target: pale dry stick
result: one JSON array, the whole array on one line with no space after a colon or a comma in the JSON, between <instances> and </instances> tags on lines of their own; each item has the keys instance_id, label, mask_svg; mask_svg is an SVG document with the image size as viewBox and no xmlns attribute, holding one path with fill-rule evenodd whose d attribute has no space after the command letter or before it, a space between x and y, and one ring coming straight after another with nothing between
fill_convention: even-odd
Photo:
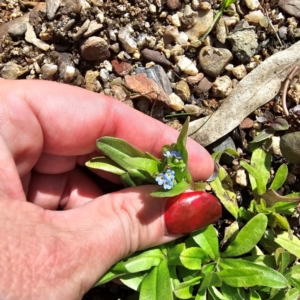
<instances>
[{"instance_id":1,"label":"pale dry stick","mask_svg":"<svg viewBox=\"0 0 300 300\"><path fill-rule=\"evenodd\" d=\"M285 47L286 48L283 44L273 24L272 23L272 22L268 14L267 9L264 9L266 14L266 16L268 20L269 25L271 26L273 30L275 35L281 46L283 48Z\"/></svg>"},{"instance_id":2,"label":"pale dry stick","mask_svg":"<svg viewBox=\"0 0 300 300\"><path fill-rule=\"evenodd\" d=\"M286 116L289 116L289 113L287 108L286 99L287 90L290 83L294 77L299 68L298 66L295 66L288 76L285 82L282 93L282 101L283 111Z\"/></svg>"}]
</instances>

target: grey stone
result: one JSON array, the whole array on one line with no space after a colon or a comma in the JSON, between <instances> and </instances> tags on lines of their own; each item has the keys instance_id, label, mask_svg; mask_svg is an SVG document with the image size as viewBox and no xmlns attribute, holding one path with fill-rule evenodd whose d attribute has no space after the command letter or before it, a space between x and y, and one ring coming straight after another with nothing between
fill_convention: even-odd
<instances>
[{"instance_id":1,"label":"grey stone","mask_svg":"<svg viewBox=\"0 0 300 300\"><path fill-rule=\"evenodd\" d=\"M46 7L47 17L49 20L53 20L55 17L57 11L61 4L61 0L47 0L46 3Z\"/></svg>"},{"instance_id":2,"label":"grey stone","mask_svg":"<svg viewBox=\"0 0 300 300\"><path fill-rule=\"evenodd\" d=\"M214 153L215 152L222 151L228 148L236 151L236 147L234 142L232 138L230 136L226 135L225 136L221 138L215 142L211 144L208 148L209 151ZM233 156L226 153L223 153L220 160L224 163L227 164L228 162L228 164L232 163L232 162L234 158Z\"/></svg>"},{"instance_id":3,"label":"grey stone","mask_svg":"<svg viewBox=\"0 0 300 300\"><path fill-rule=\"evenodd\" d=\"M3 68L1 69L0 74L1 78L8 79L16 79L22 75L28 72L28 69L23 69L23 67L16 64L17 63L11 62L7 62L9 63L4 64Z\"/></svg>"},{"instance_id":4,"label":"grey stone","mask_svg":"<svg viewBox=\"0 0 300 300\"><path fill-rule=\"evenodd\" d=\"M20 37L24 36L25 32L26 32L27 28L26 22L18 22L20 23L16 23L9 25L8 29L8 33L13 37Z\"/></svg>"},{"instance_id":5,"label":"grey stone","mask_svg":"<svg viewBox=\"0 0 300 300\"><path fill-rule=\"evenodd\" d=\"M278 5L283 11L297 18L300 18L300 1L298 0L279 0Z\"/></svg>"},{"instance_id":6,"label":"grey stone","mask_svg":"<svg viewBox=\"0 0 300 300\"><path fill-rule=\"evenodd\" d=\"M214 96L217 97L224 98L228 96L231 93L232 89L232 82L229 76L225 75L217 78L216 79L212 86L212 91Z\"/></svg>"},{"instance_id":7,"label":"grey stone","mask_svg":"<svg viewBox=\"0 0 300 300\"><path fill-rule=\"evenodd\" d=\"M62 3L59 11L63 13L63 14L70 15L74 15L72 14L78 15L80 14L82 9L82 5L83 1L79 0L62 0Z\"/></svg>"},{"instance_id":8,"label":"grey stone","mask_svg":"<svg viewBox=\"0 0 300 300\"><path fill-rule=\"evenodd\" d=\"M87 19L78 30L74 36L73 37L74 40L76 41L80 40L80 39L84 33L85 33L88 28L90 24L90 20L88 19Z\"/></svg>"},{"instance_id":9,"label":"grey stone","mask_svg":"<svg viewBox=\"0 0 300 300\"><path fill-rule=\"evenodd\" d=\"M137 44L131 35L131 34L128 27L124 27L119 30L118 37L119 40L126 52L131 54L137 50Z\"/></svg>"},{"instance_id":10,"label":"grey stone","mask_svg":"<svg viewBox=\"0 0 300 300\"><path fill-rule=\"evenodd\" d=\"M91 36L98 31L103 27L103 24L98 23L96 20L92 20L89 25L87 31L82 35L85 37L89 37Z\"/></svg>"},{"instance_id":11,"label":"grey stone","mask_svg":"<svg viewBox=\"0 0 300 300\"><path fill-rule=\"evenodd\" d=\"M292 133L286 134L281 137L280 144L280 149L283 156L287 161L296 164L300 164L300 132L294 132Z\"/></svg>"},{"instance_id":12,"label":"grey stone","mask_svg":"<svg viewBox=\"0 0 300 300\"><path fill-rule=\"evenodd\" d=\"M201 49L201 50L199 54L199 60L201 67L205 73L213 77L216 77L220 75L225 69L225 67L232 58L233 57L231 52L227 49L219 48L215 48L210 46L206 46Z\"/></svg>"},{"instance_id":13,"label":"grey stone","mask_svg":"<svg viewBox=\"0 0 300 300\"><path fill-rule=\"evenodd\" d=\"M148 76L147 77L155 81L164 92L168 95L170 95L172 92L172 88L169 80L164 70L161 66L157 65L155 65L154 67L148 68L139 67L135 69L135 72L138 74L144 73Z\"/></svg>"},{"instance_id":14,"label":"grey stone","mask_svg":"<svg viewBox=\"0 0 300 300\"><path fill-rule=\"evenodd\" d=\"M69 74L70 71L74 71L75 72L74 64L72 59L71 54L67 53L62 53L53 51L51 54L52 58L56 61L56 63L58 66L59 73L59 77L60 81L67 82L71 82Z\"/></svg>"},{"instance_id":15,"label":"grey stone","mask_svg":"<svg viewBox=\"0 0 300 300\"><path fill-rule=\"evenodd\" d=\"M240 30L235 30L235 32L229 35L228 38L232 45L232 51L235 56L240 62L245 63L249 62L254 55L258 47L257 36L253 27L244 28Z\"/></svg>"},{"instance_id":16,"label":"grey stone","mask_svg":"<svg viewBox=\"0 0 300 300\"><path fill-rule=\"evenodd\" d=\"M81 46L81 53L84 59L89 60L96 60L103 61L110 58L109 46L106 41L102 38L93 36L95 37L89 37Z\"/></svg>"}]
</instances>

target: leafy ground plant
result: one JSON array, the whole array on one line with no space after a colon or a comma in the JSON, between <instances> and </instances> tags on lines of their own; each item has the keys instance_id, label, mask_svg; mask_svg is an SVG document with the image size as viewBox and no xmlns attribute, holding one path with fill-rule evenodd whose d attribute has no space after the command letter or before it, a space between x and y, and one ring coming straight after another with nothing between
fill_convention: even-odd
<instances>
[{"instance_id":1,"label":"leafy ground plant","mask_svg":"<svg viewBox=\"0 0 300 300\"><path fill-rule=\"evenodd\" d=\"M138 292L132 299L150 300L193 299L229 299L268 299L272 300L291 299L298 299L300 295L300 267L298 263L300 256L300 241L290 228L289 217L297 215L296 207L300 199L300 193L282 196L277 192L284 183L289 170L285 164L281 165L271 179L271 156L263 149L255 145L250 162L247 162L239 157L238 153L232 150L224 150L240 161L240 168L244 168L248 173L252 189L252 199L247 205L239 206L230 176L224 168L220 167L218 177L210 183L211 188L227 211L226 225L217 225L218 231L212 224L175 241L140 252L135 253L116 264L98 281L97 285L119 278L125 285ZM163 147L163 159L160 160L146 153L142 153L123 141L111 138L103 138L97 141L98 148L108 156L92 159L86 165L119 174L126 186L153 183L161 186L153 195L154 197L175 196L176 202L181 199L183 191L188 187L192 187L196 190L202 189L203 183L193 183L186 166L188 157L185 147L188 121L184 125L176 144ZM219 160L223 152L213 154L215 161ZM220 204L210 199L209 203ZM211 205L208 209L213 210Z\"/></svg>"}]
</instances>

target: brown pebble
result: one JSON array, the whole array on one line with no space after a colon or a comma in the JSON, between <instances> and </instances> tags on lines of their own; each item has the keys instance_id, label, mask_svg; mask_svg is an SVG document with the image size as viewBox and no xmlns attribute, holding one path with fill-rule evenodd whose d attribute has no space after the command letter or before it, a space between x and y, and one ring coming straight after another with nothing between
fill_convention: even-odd
<instances>
[{"instance_id":1,"label":"brown pebble","mask_svg":"<svg viewBox=\"0 0 300 300\"><path fill-rule=\"evenodd\" d=\"M243 129L252 128L254 123L254 121L252 119L248 118L247 118L243 120L240 125L241 129Z\"/></svg>"},{"instance_id":2,"label":"brown pebble","mask_svg":"<svg viewBox=\"0 0 300 300\"><path fill-rule=\"evenodd\" d=\"M122 76L128 75L131 71L132 70L132 66L129 63L125 62L120 62L117 60L113 60L111 63L115 72L119 75Z\"/></svg>"},{"instance_id":3,"label":"brown pebble","mask_svg":"<svg viewBox=\"0 0 300 300\"><path fill-rule=\"evenodd\" d=\"M161 53L161 52L149 49L145 48L147 49L142 50L141 53L142 54L142 58L147 61L152 61L158 64L166 66L170 66L172 65L168 59L167 60L163 53Z\"/></svg>"}]
</instances>

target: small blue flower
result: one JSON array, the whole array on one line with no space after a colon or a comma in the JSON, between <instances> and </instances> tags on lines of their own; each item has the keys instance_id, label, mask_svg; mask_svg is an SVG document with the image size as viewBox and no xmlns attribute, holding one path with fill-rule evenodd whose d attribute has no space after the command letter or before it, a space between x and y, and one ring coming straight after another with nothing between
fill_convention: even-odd
<instances>
[{"instance_id":1,"label":"small blue flower","mask_svg":"<svg viewBox=\"0 0 300 300\"><path fill-rule=\"evenodd\" d=\"M173 180L175 177L175 171L173 170L168 169L165 174L165 178L169 181Z\"/></svg>"},{"instance_id":2,"label":"small blue flower","mask_svg":"<svg viewBox=\"0 0 300 300\"><path fill-rule=\"evenodd\" d=\"M166 151L163 155L166 157L171 157L172 155L170 151Z\"/></svg>"},{"instance_id":3,"label":"small blue flower","mask_svg":"<svg viewBox=\"0 0 300 300\"><path fill-rule=\"evenodd\" d=\"M165 190L169 190L172 189L172 188L174 184L172 181L170 181L166 180L163 187L164 187Z\"/></svg>"},{"instance_id":4,"label":"small blue flower","mask_svg":"<svg viewBox=\"0 0 300 300\"><path fill-rule=\"evenodd\" d=\"M159 185L163 185L165 182L166 181L165 176L163 173L161 173L155 178L157 179L155 179L158 184Z\"/></svg>"},{"instance_id":5,"label":"small blue flower","mask_svg":"<svg viewBox=\"0 0 300 300\"><path fill-rule=\"evenodd\" d=\"M173 150L172 152L171 150L171 155L176 158L178 159L182 159L182 155L180 151Z\"/></svg>"}]
</instances>

